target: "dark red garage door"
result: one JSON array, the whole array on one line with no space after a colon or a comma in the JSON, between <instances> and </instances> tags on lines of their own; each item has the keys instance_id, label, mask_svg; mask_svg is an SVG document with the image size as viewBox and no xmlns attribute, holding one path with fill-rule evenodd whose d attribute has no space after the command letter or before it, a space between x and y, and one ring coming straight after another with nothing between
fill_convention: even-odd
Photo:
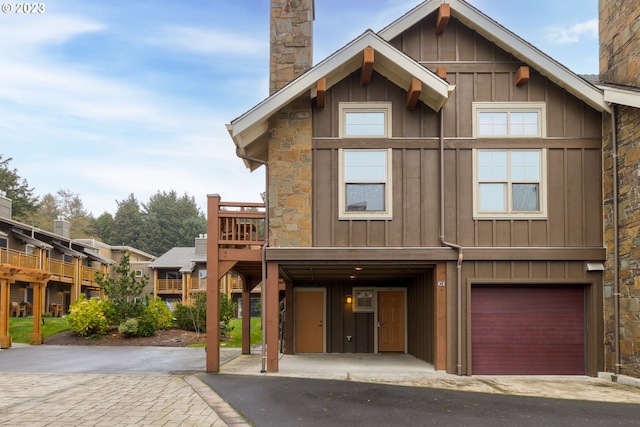
<instances>
[{"instance_id":1,"label":"dark red garage door","mask_svg":"<svg viewBox=\"0 0 640 427\"><path fill-rule=\"evenodd\" d=\"M476 285L471 288L471 308L472 374L557 375L585 375L585 288L580 286L487 286Z\"/></svg>"}]
</instances>

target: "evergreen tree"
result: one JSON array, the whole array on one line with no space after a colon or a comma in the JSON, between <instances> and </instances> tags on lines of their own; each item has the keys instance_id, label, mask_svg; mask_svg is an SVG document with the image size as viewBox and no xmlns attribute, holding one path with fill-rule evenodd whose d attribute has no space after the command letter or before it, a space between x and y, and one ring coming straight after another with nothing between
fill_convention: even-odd
<instances>
[{"instance_id":1,"label":"evergreen tree","mask_svg":"<svg viewBox=\"0 0 640 427\"><path fill-rule=\"evenodd\" d=\"M5 159L0 153L0 190L4 191L6 197L12 200L12 215L13 219L23 222L31 215L36 212L38 199L33 193L34 189L29 187L27 181L19 176L17 169L10 169L9 164L13 159L9 157Z\"/></svg>"}]
</instances>

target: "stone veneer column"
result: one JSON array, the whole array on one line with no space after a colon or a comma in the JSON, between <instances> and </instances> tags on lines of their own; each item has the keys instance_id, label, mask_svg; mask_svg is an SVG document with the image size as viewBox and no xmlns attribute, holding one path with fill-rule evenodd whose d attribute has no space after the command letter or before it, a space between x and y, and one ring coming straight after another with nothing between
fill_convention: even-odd
<instances>
[{"instance_id":1,"label":"stone veneer column","mask_svg":"<svg viewBox=\"0 0 640 427\"><path fill-rule=\"evenodd\" d=\"M640 190L640 143L640 109L622 106L612 106L616 111L616 124L618 159L618 199L615 205L613 199L613 174L611 118L606 116L603 123L603 154L604 238L607 251L607 260L604 279L605 365L608 371L615 372L615 322L614 307L616 295L614 295L614 234L613 209L617 208L618 213L619 265L619 300L620 374L640 377ZM637 0L599 0L600 24L600 78L602 82L640 87L640 5Z\"/></svg>"},{"instance_id":2,"label":"stone veneer column","mask_svg":"<svg viewBox=\"0 0 640 427\"><path fill-rule=\"evenodd\" d=\"M270 245L278 247L295 246L311 247L311 216L312 120L311 101L309 95L303 95L278 112L271 120L269 143L269 191ZM310 68L312 63L312 38L313 0L271 0L271 22L270 93L273 94Z\"/></svg>"}]
</instances>

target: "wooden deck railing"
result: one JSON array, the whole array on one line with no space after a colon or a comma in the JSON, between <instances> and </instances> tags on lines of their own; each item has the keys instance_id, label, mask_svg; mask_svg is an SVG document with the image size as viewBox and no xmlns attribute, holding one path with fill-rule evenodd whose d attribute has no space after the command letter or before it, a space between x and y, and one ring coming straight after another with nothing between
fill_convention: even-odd
<instances>
[{"instance_id":1,"label":"wooden deck railing","mask_svg":"<svg viewBox=\"0 0 640 427\"><path fill-rule=\"evenodd\" d=\"M206 285L207 279L205 278L200 278L198 279L193 281L192 284L192 290L206 290Z\"/></svg>"},{"instance_id":2,"label":"wooden deck railing","mask_svg":"<svg viewBox=\"0 0 640 427\"><path fill-rule=\"evenodd\" d=\"M0 248L0 264L7 264L27 268L32 268L34 269L38 267L38 259L35 255L31 255L21 252L9 249Z\"/></svg>"},{"instance_id":3,"label":"wooden deck railing","mask_svg":"<svg viewBox=\"0 0 640 427\"><path fill-rule=\"evenodd\" d=\"M60 281L65 282L73 282L75 276L74 267L72 263L68 263L60 260L50 259L48 261L49 266L48 271L52 273L52 277Z\"/></svg>"},{"instance_id":4,"label":"wooden deck railing","mask_svg":"<svg viewBox=\"0 0 640 427\"><path fill-rule=\"evenodd\" d=\"M157 279L158 292L163 293L182 293L182 279Z\"/></svg>"},{"instance_id":5,"label":"wooden deck railing","mask_svg":"<svg viewBox=\"0 0 640 427\"><path fill-rule=\"evenodd\" d=\"M218 212L219 224L219 230L218 243L221 245L230 245L236 248L259 249L264 242L265 212L265 206L261 203L244 203L220 202L220 208Z\"/></svg>"},{"instance_id":6,"label":"wooden deck railing","mask_svg":"<svg viewBox=\"0 0 640 427\"><path fill-rule=\"evenodd\" d=\"M100 270L98 269L86 266L81 266L82 273L81 271L82 283L83 285L92 286L99 286L97 282L95 280L96 273L100 273Z\"/></svg>"}]
</instances>

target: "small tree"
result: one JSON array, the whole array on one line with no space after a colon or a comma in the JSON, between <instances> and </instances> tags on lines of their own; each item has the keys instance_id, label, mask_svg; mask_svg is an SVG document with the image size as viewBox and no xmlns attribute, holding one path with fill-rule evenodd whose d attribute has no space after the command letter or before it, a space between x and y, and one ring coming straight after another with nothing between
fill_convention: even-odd
<instances>
[{"instance_id":1,"label":"small tree","mask_svg":"<svg viewBox=\"0 0 640 427\"><path fill-rule=\"evenodd\" d=\"M96 273L96 280L115 307L119 317L123 321L127 319L139 317L143 312L145 308L141 298L144 289L149 280L148 276L144 276L136 279L135 272L130 269L130 254L125 250L121 250L121 259L113 268L116 277L114 278L104 274Z\"/></svg>"}]
</instances>

